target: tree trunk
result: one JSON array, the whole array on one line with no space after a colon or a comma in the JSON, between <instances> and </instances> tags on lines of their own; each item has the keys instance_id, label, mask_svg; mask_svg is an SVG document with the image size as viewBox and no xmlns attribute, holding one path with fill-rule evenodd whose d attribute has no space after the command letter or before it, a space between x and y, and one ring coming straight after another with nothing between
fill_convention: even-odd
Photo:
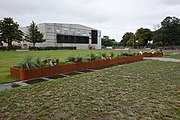
<instances>
[{"instance_id":1,"label":"tree trunk","mask_svg":"<svg viewBox=\"0 0 180 120\"><path fill-rule=\"evenodd\" d=\"M8 40L8 48L12 48L12 45L11 40Z\"/></svg>"},{"instance_id":2,"label":"tree trunk","mask_svg":"<svg viewBox=\"0 0 180 120\"><path fill-rule=\"evenodd\" d=\"M33 43L33 47L35 48L35 44L37 43Z\"/></svg>"}]
</instances>

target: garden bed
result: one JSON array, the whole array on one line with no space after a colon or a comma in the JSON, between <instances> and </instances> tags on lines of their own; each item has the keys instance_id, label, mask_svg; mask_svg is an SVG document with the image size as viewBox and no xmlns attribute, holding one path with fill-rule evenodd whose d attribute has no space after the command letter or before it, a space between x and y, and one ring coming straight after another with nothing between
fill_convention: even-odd
<instances>
[{"instance_id":1,"label":"garden bed","mask_svg":"<svg viewBox=\"0 0 180 120\"><path fill-rule=\"evenodd\" d=\"M133 62L139 61L143 60L143 56L141 55L137 56L129 56L124 58L112 59L107 60L103 61L103 60L88 62L83 62L71 64L64 64L53 66L42 67L38 68L28 69L22 69L11 67L10 68L10 76L13 77L17 78L21 80L25 80L35 78L49 76L58 74L63 73L71 72L76 71L80 71L88 69L97 68L99 68L104 67L102 68L108 67L113 65L122 64Z\"/></svg>"},{"instance_id":2,"label":"garden bed","mask_svg":"<svg viewBox=\"0 0 180 120\"><path fill-rule=\"evenodd\" d=\"M143 57L163 57L163 53L153 53L155 54L151 53L145 53L144 52Z\"/></svg>"}]
</instances>

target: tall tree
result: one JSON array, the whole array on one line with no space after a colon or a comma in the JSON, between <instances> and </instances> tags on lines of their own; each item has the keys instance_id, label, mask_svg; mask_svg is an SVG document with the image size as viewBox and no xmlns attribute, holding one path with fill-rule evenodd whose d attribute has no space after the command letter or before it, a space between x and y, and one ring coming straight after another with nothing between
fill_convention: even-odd
<instances>
[{"instance_id":1,"label":"tall tree","mask_svg":"<svg viewBox=\"0 0 180 120\"><path fill-rule=\"evenodd\" d=\"M43 38L44 34L43 36L43 33L40 32L38 27L32 20L32 24L31 22L30 25L28 28L28 32L25 37L26 41L33 43L33 46L34 48L36 43L41 43L45 41Z\"/></svg>"},{"instance_id":2,"label":"tall tree","mask_svg":"<svg viewBox=\"0 0 180 120\"><path fill-rule=\"evenodd\" d=\"M0 42L2 42L2 41L8 44L8 47L11 47L12 45L12 41L21 41L22 39L23 33L20 29L19 31L19 26L17 22L14 22L12 18L8 17L10 18L5 18L2 20L0 20Z\"/></svg>"},{"instance_id":3,"label":"tall tree","mask_svg":"<svg viewBox=\"0 0 180 120\"><path fill-rule=\"evenodd\" d=\"M180 19L175 17L171 17L170 16L166 17L161 23L162 27L161 29L161 32L166 40L166 44L171 46L174 45L180 45Z\"/></svg>"},{"instance_id":4,"label":"tall tree","mask_svg":"<svg viewBox=\"0 0 180 120\"><path fill-rule=\"evenodd\" d=\"M150 42L152 39L152 33L150 29L146 28L140 28L136 31L135 35L138 42L137 42L139 46L146 46L149 40Z\"/></svg>"},{"instance_id":5,"label":"tall tree","mask_svg":"<svg viewBox=\"0 0 180 120\"><path fill-rule=\"evenodd\" d=\"M103 36L102 41L102 45L105 46L113 46L114 42L117 42L113 39L110 39L109 36Z\"/></svg>"},{"instance_id":6,"label":"tall tree","mask_svg":"<svg viewBox=\"0 0 180 120\"><path fill-rule=\"evenodd\" d=\"M126 46L128 45L128 46L131 46L133 41L132 41L132 37L134 36L134 33L131 32L126 32L123 36L122 39L120 43L121 45ZM127 44L127 42L129 43ZM129 42L128 41L129 41Z\"/></svg>"}]
</instances>

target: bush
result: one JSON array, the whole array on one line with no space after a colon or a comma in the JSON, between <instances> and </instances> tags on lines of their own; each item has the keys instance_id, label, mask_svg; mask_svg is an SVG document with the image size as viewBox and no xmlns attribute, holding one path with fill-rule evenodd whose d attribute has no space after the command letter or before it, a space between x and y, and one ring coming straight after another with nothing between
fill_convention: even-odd
<instances>
[{"instance_id":1,"label":"bush","mask_svg":"<svg viewBox=\"0 0 180 120\"><path fill-rule=\"evenodd\" d=\"M44 61L39 58L35 59L35 64L39 66L40 67L48 66L47 65Z\"/></svg>"},{"instance_id":2,"label":"bush","mask_svg":"<svg viewBox=\"0 0 180 120\"><path fill-rule=\"evenodd\" d=\"M115 57L112 57L117 59L120 58L124 57L119 54L117 54L113 56Z\"/></svg>"},{"instance_id":3,"label":"bush","mask_svg":"<svg viewBox=\"0 0 180 120\"><path fill-rule=\"evenodd\" d=\"M37 68L40 66L34 62L31 56L26 56L23 61L19 63L15 66L13 66L21 69L26 69Z\"/></svg>"},{"instance_id":4,"label":"bush","mask_svg":"<svg viewBox=\"0 0 180 120\"><path fill-rule=\"evenodd\" d=\"M121 53L121 56L135 56L135 53L132 53L125 52Z\"/></svg>"},{"instance_id":5,"label":"bush","mask_svg":"<svg viewBox=\"0 0 180 120\"><path fill-rule=\"evenodd\" d=\"M80 56L69 56L68 59L69 62L75 62L73 63L82 62L83 58Z\"/></svg>"},{"instance_id":6,"label":"bush","mask_svg":"<svg viewBox=\"0 0 180 120\"><path fill-rule=\"evenodd\" d=\"M94 61L96 59L96 55L92 53L88 55L86 59L85 57L85 60L90 61Z\"/></svg>"}]
</instances>

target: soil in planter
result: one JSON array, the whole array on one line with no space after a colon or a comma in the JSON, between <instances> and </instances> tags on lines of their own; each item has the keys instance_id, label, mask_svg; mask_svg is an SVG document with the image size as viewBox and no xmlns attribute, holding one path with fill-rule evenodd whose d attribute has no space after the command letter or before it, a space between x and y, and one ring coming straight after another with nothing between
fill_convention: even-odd
<instances>
[{"instance_id":1,"label":"soil in planter","mask_svg":"<svg viewBox=\"0 0 180 120\"><path fill-rule=\"evenodd\" d=\"M56 79L65 77L67 76L59 75L55 75L53 76L45 77L51 79Z\"/></svg>"},{"instance_id":2,"label":"soil in planter","mask_svg":"<svg viewBox=\"0 0 180 120\"><path fill-rule=\"evenodd\" d=\"M22 86L16 83L13 83L11 86L13 88L18 87Z\"/></svg>"},{"instance_id":3,"label":"soil in planter","mask_svg":"<svg viewBox=\"0 0 180 120\"><path fill-rule=\"evenodd\" d=\"M29 84L33 84L41 82L47 81L47 80L39 78L40 79L35 79L26 81L25 83Z\"/></svg>"},{"instance_id":4,"label":"soil in planter","mask_svg":"<svg viewBox=\"0 0 180 120\"><path fill-rule=\"evenodd\" d=\"M79 74L80 74L82 73L75 72L72 72L64 74L65 75L71 76Z\"/></svg>"}]
</instances>

